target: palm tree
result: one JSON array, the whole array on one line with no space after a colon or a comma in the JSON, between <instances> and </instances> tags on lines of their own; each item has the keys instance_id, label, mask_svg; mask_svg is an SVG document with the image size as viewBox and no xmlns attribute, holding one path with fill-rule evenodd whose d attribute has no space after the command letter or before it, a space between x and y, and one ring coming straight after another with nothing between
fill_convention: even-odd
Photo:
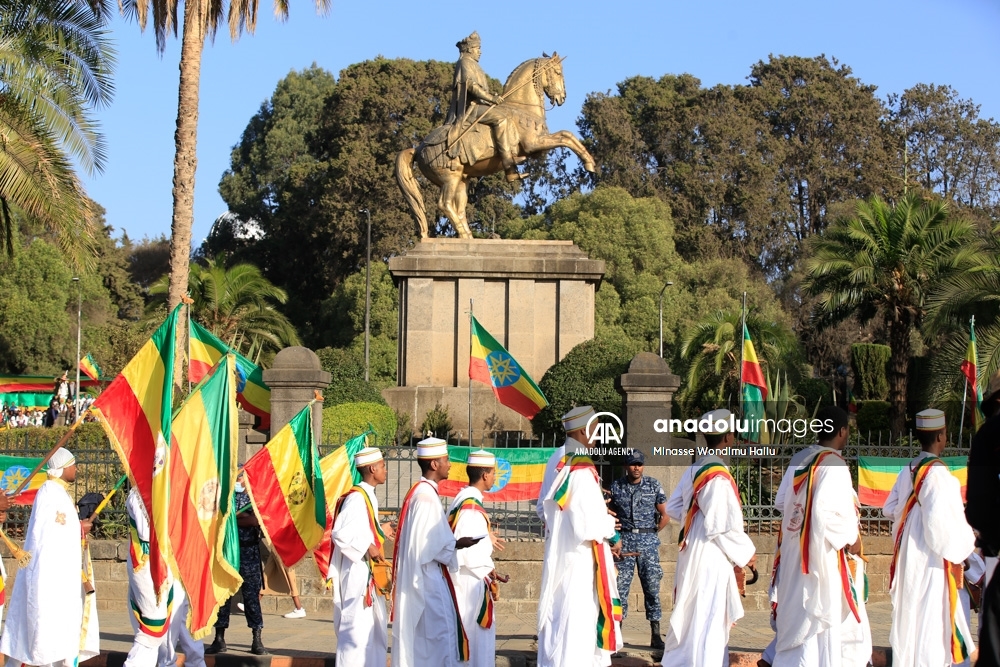
<instances>
[{"instance_id":1,"label":"palm tree","mask_svg":"<svg viewBox=\"0 0 1000 667\"><path fill-rule=\"evenodd\" d=\"M224 258L220 256L206 266L196 264L191 267L189 278L192 317L221 339L251 359L256 361L261 355L275 352L287 346L300 344L296 329L273 305L287 303L287 294L265 278L255 266L248 264L239 264L227 269L224 263ZM163 303L168 293L169 275L165 275L150 288L152 308Z\"/></svg>"},{"instance_id":2,"label":"palm tree","mask_svg":"<svg viewBox=\"0 0 1000 667\"><path fill-rule=\"evenodd\" d=\"M80 261L94 234L91 205L73 169L73 159L89 173L102 171L106 157L104 143L90 114L93 108L109 103L113 92L112 73L115 57L108 39L100 6L89 7L75 0L0 0L0 137L0 233L8 254L14 253L14 212L46 226L70 255Z\"/></svg>"},{"instance_id":3,"label":"palm tree","mask_svg":"<svg viewBox=\"0 0 1000 667\"><path fill-rule=\"evenodd\" d=\"M885 326L891 353L888 372L890 389L890 429L898 434L905 430L908 362L911 355L911 334L921 323L927 312L929 294L937 286L970 267L982 263L982 256L971 223L950 216L947 205L941 200L928 201L913 193L892 205L877 197L857 203L855 216L837 219L823 234L809 238L810 257L806 261L806 288L819 297L820 324L840 321L855 313L863 323L881 316Z\"/></svg>"}]
</instances>

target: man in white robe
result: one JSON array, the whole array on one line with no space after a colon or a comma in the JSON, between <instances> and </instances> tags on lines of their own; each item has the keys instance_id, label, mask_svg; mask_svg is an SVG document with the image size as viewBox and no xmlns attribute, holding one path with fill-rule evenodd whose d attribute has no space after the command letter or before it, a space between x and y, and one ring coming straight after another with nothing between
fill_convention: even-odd
<instances>
[{"instance_id":1,"label":"man in white robe","mask_svg":"<svg viewBox=\"0 0 1000 667\"><path fill-rule=\"evenodd\" d=\"M746 533L736 484L722 458L712 453L701 457L685 471L667 503L667 515L682 525L675 579L675 602L664 639L665 649L661 663L666 667L716 667L729 664L728 640L731 626L745 615L733 568L756 565L755 547ZM725 449L734 443L734 434L729 431L730 412L723 408L706 414L698 421L711 423L712 427L704 436L710 449Z\"/></svg>"},{"instance_id":2,"label":"man in white robe","mask_svg":"<svg viewBox=\"0 0 1000 667\"><path fill-rule=\"evenodd\" d=\"M620 626L621 608L612 559L621 549L614 518L607 510L596 469L588 457L567 453L544 500L545 522L549 532L545 545L542 579L538 610L538 667L603 667L611 664L611 655L623 646ZM570 422L566 432L585 426Z\"/></svg>"},{"instance_id":3,"label":"man in white robe","mask_svg":"<svg viewBox=\"0 0 1000 667\"><path fill-rule=\"evenodd\" d=\"M577 449L586 447L586 425L589 419L596 414L592 406L577 406L562 416L562 423L567 439L550 456L546 464L539 495L536 506L536 511L541 521L545 523L544 500L548 494L556 474L556 468L567 454L573 454ZM548 535L547 528L544 535Z\"/></svg>"},{"instance_id":4,"label":"man in white robe","mask_svg":"<svg viewBox=\"0 0 1000 667\"><path fill-rule=\"evenodd\" d=\"M0 642L0 653L9 657L8 667L21 663L38 667L53 666L74 667L80 655L84 615L84 594L82 582L83 555L81 537L92 528L88 519L81 521L68 490L76 475L75 457L68 451L60 447L49 460L46 480L35 495L24 548L32 555L29 564L18 571L8 602L6 622Z\"/></svg>"},{"instance_id":5,"label":"man in white robe","mask_svg":"<svg viewBox=\"0 0 1000 667\"><path fill-rule=\"evenodd\" d=\"M468 641L464 631L449 573L458 571L456 550L470 547L480 540L467 537L456 540L449 526L438 493L438 483L447 479L450 466L446 442L436 438L428 438L418 443L417 455L422 474L421 479L411 487L401 507L393 558L392 667L456 667L467 659Z\"/></svg>"},{"instance_id":6,"label":"man in white robe","mask_svg":"<svg viewBox=\"0 0 1000 667\"><path fill-rule=\"evenodd\" d=\"M391 526L378 524L378 503L374 488L387 481L387 468L381 452L377 447L366 447L354 456L354 465L364 479L338 500L332 532L333 550L328 576L332 583L334 607L333 618L337 641L336 664L363 667L385 667L388 648L387 614L385 600L376 589L370 563L384 559L383 544L386 539L394 537Z\"/></svg>"},{"instance_id":7,"label":"man in white robe","mask_svg":"<svg viewBox=\"0 0 1000 667\"><path fill-rule=\"evenodd\" d=\"M818 411L817 417L823 425L818 444L800 464L786 473L790 482L785 489L782 507L782 537L777 585L776 648L773 667L839 667L842 663L842 628L846 614L858 613L853 590L842 583L846 578L848 547L855 553L860 550L859 526L850 471L839 453L847 443L849 432L846 412L834 406Z\"/></svg>"},{"instance_id":8,"label":"man in white robe","mask_svg":"<svg viewBox=\"0 0 1000 667\"><path fill-rule=\"evenodd\" d=\"M901 471L883 507L884 515L892 518L895 543L893 562L890 572L890 594L893 604L890 638L894 667L944 667L961 662L975 651L973 638L958 600L957 588L961 587L961 566L974 550L975 536L965 517L959 482L939 457L947 444L945 414L939 410L924 410L916 415L916 432L923 451ZM949 595L950 584L956 586L953 597ZM956 567L955 576L949 576L950 567Z\"/></svg>"},{"instance_id":9,"label":"man in white robe","mask_svg":"<svg viewBox=\"0 0 1000 667\"><path fill-rule=\"evenodd\" d=\"M496 626L490 584L496 575L492 554L495 545L501 551L503 541L493 536L483 502L483 493L493 487L495 479L495 457L492 453L481 450L470 453L466 463L469 485L458 493L449 508L449 523L456 538L489 536L469 548L457 552L458 572L452 576L464 628L469 639L470 651L469 667L493 667L495 663Z\"/></svg>"}]
</instances>

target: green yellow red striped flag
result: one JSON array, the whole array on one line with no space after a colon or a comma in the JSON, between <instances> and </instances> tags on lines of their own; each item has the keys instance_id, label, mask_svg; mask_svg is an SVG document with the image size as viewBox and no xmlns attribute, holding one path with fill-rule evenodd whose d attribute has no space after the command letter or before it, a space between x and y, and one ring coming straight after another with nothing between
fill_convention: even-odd
<instances>
[{"instance_id":1,"label":"green yellow red striped flag","mask_svg":"<svg viewBox=\"0 0 1000 667\"><path fill-rule=\"evenodd\" d=\"M493 448L484 450L494 454L496 458L496 477L493 487L484 494L484 500L491 502L524 501L538 499L544 475L546 462L555 449L551 448ZM469 454L477 448L449 446L449 458L451 465L448 479L439 483L439 495L449 497L453 497L468 484L467 463Z\"/></svg>"},{"instance_id":2,"label":"green yellow red striped flag","mask_svg":"<svg viewBox=\"0 0 1000 667\"><path fill-rule=\"evenodd\" d=\"M255 455L244 465L244 481L262 529L286 567L292 567L322 541L327 523L327 511L323 479L317 449L313 441L311 408L313 400L286 425Z\"/></svg>"},{"instance_id":3,"label":"green yellow red striped flag","mask_svg":"<svg viewBox=\"0 0 1000 667\"><path fill-rule=\"evenodd\" d=\"M322 579L326 579L333 550L331 534L336 507L339 499L355 485L361 482L362 478L354 465L354 456L366 446L367 437L372 431L368 431L351 439L320 460L325 498L327 503L327 521L323 537L313 552L313 558Z\"/></svg>"},{"instance_id":4,"label":"green yellow red striped flag","mask_svg":"<svg viewBox=\"0 0 1000 667\"><path fill-rule=\"evenodd\" d=\"M985 419L981 407L983 397L981 388L978 382L977 371L977 343L974 326L974 322L970 322L970 338L965 359L961 362L960 369L967 382L968 390L972 405L971 410L973 426L973 431L977 431Z\"/></svg>"},{"instance_id":5,"label":"green yellow red striped flag","mask_svg":"<svg viewBox=\"0 0 1000 667\"><path fill-rule=\"evenodd\" d=\"M474 380L491 385L496 396L500 403L531 419L542 409L548 405L547 399L537 385L512 356L472 316L471 321L471 347L469 373L470 380Z\"/></svg>"},{"instance_id":6,"label":"green yellow red striped flag","mask_svg":"<svg viewBox=\"0 0 1000 667\"><path fill-rule=\"evenodd\" d=\"M14 375L0 375L0 393L29 392L54 394L55 384L58 377L54 376ZM99 381L87 379L81 379L81 387L86 388L100 385Z\"/></svg>"},{"instance_id":7,"label":"green yellow red striped flag","mask_svg":"<svg viewBox=\"0 0 1000 667\"><path fill-rule=\"evenodd\" d=\"M158 599L168 588L168 556L164 551L169 543L167 532L167 475L160 474L166 464L169 451L173 390L172 378L176 340L176 330L180 306L179 304L133 358L95 401L91 409L96 413L132 484L138 490L150 520L150 569Z\"/></svg>"},{"instance_id":8,"label":"green yellow red striped flag","mask_svg":"<svg viewBox=\"0 0 1000 667\"><path fill-rule=\"evenodd\" d=\"M234 504L234 486L237 473L238 415L236 404L235 358L228 354L203 380L187 398L173 419L171 435L172 444L168 461L170 494L169 531L172 569L187 591L189 606L187 623L193 638L197 640L210 634L220 606L239 589L242 579L239 573L239 545Z\"/></svg>"},{"instance_id":9,"label":"green yellow red striped flag","mask_svg":"<svg viewBox=\"0 0 1000 667\"><path fill-rule=\"evenodd\" d=\"M912 459L908 458L859 456L858 463L858 495L860 503L870 506L879 507L883 506L898 476ZM963 500L965 499L967 478L967 456L941 457L953 476L960 481Z\"/></svg>"},{"instance_id":10,"label":"green yellow red striped flag","mask_svg":"<svg viewBox=\"0 0 1000 667\"><path fill-rule=\"evenodd\" d=\"M748 441L753 442L761 442L762 434L758 426L765 417L764 402L768 395L767 384L747 328L744 322L743 329L742 384L741 393L743 416L749 421L750 427L749 431L745 434Z\"/></svg>"},{"instance_id":11,"label":"green yellow red striped flag","mask_svg":"<svg viewBox=\"0 0 1000 667\"><path fill-rule=\"evenodd\" d=\"M0 455L0 492L11 492L16 488L27 478L42 459L38 458L7 456ZM10 499L12 503L22 505L31 505L39 488L47 480L46 472L47 466L43 466L41 470L32 477L30 482L19 495Z\"/></svg>"},{"instance_id":12,"label":"green yellow red striped flag","mask_svg":"<svg viewBox=\"0 0 1000 667\"><path fill-rule=\"evenodd\" d=\"M257 428L267 431L270 427L270 390L263 380L262 369L237 351L232 349L220 339L194 320L190 318L190 351L189 378L192 383L198 383L225 354L230 353L236 355L238 377L237 400L241 407L257 417Z\"/></svg>"},{"instance_id":13,"label":"green yellow red striped flag","mask_svg":"<svg viewBox=\"0 0 1000 667\"><path fill-rule=\"evenodd\" d=\"M94 360L91 354L89 353L79 361L79 370L92 380L99 380L101 376L101 370Z\"/></svg>"}]
</instances>

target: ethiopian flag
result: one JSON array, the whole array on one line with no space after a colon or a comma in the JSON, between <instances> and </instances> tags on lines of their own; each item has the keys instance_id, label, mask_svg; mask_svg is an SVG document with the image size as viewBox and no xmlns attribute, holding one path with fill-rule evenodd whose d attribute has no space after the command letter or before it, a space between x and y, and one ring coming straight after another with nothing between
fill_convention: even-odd
<instances>
[{"instance_id":1,"label":"ethiopian flag","mask_svg":"<svg viewBox=\"0 0 1000 667\"><path fill-rule=\"evenodd\" d=\"M171 566L188 594L189 608L187 622L193 638L197 640L211 633L220 606L239 590L243 580L239 574L239 542L233 498L237 472L238 418L236 399L235 358L228 354L185 400L172 422L169 464L170 507L168 530L171 547Z\"/></svg>"},{"instance_id":2,"label":"ethiopian flag","mask_svg":"<svg viewBox=\"0 0 1000 667\"><path fill-rule=\"evenodd\" d=\"M153 335L97 399L92 406L134 487L138 490L150 520L150 569L158 599L169 588L167 555L164 550L169 542L167 531L167 475L161 473L166 465L169 452L173 390L172 378L176 343L176 330L180 305L178 305Z\"/></svg>"},{"instance_id":3,"label":"ethiopian flag","mask_svg":"<svg viewBox=\"0 0 1000 667\"><path fill-rule=\"evenodd\" d=\"M60 378L52 376L10 375L0 375L0 393L20 393L24 392L41 393L46 393L51 397L55 390L55 382ZM98 381L81 379L80 385L85 388L100 385Z\"/></svg>"},{"instance_id":4,"label":"ethiopian flag","mask_svg":"<svg viewBox=\"0 0 1000 667\"><path fill-rule=\"evenodd\" d=\"M0 492L9 493L19 486L31 473L42 459L0 455ZM47 466L43 466L40 471L34 474L28 484L19 495L11 498L12 503L20 505L31 505L40 486L47 480L46 471Z\"/></svg>"},{"instance_id":5,"label":"ethiopian flag","mask_svg":"<svg viewBox=\"0 0 1000 667\"><path fill-rule=\"evenodd\" d=\"M960 369L968 384L968 388L972 399L972 413L973 431L978 430L985 418L981 410L982 397L982 390L977 381L977 344L974 327L974 322L970 322L970 338L965 359L961 362Z\"/></svg>"},{"instance_id":6,"label":"ethiopian flag","mask_svg":"<svg viewBox=\"0 0 1000 667\"><path fill-rule=\"evenodd\" d=\"M270 427L270 390L263 380L261 368L233 349L194 320L189 318L190 326L190 351L189 378L192 383L198 383L220 359L229 352L235 355L238 375L237 400L241 407L257 417L257 428L267 431Z\"/></svg>"},{"instance_id":7,"label":"ethiopian flag","mask_svg":"<svg viewBox=\"0 0 1000 667\"><path fill-rule=\"evenodd\" d=\"M471 351L469 371L470 380L474 380L491 385L496 396L500 403L531 419L549 403L533 380L523 370L514 358L472 317L471 322Z\"/></svg>"},{"instance_id":8,"label":"ethiopian flag","mask_svg":"<svg viewBox=\"0 0 1000 667\"><path fill-rule=\"evenodd\" d=\"M539 497L547 461L556 448L496 448L484 450L494 454L496 458L496 475L493 487L484 494L484 500L492 502L522 501L535 500ZM451 465L448 478L439 484L439 495L453 498L460 490L468 485L467 464L469 453L479 448L449 446L449 458Z\"/></svg>"},{"instance_id":9,"label":"ethiopian flag","mask_svg":"<svg viewBox=\"0 0 1000 667\"><path fill-rule=\"evenodd\" d=\"M870 506L879 507L883 506L899 474L906 468L912 459L908 458L859 456L858 463L858 495L860 503ZM967 477L967 456L958 456L954 457L942 457L942 461L946 464L950 472L960 481L963 500L965 501Z\"/></svg>"},{"instance_id":10,"label":"ethiopian flag","mask_svg":"<svg viewBox=\"0 0 1000 667\"><path fill-rule=\"evenodd\" d=\"M767 385L752 342L748 331L744 322L743 327L743 339L741 399L744 418L750 421L750 429L745 435L748 441L759 442L761 438L761 434L757 426L758 421L765 419L764 401L767 396Z\"/></svg>"},{"instance_id":11,"label":"ethiopian flag","mask_svg":"<svg viewBox=\"0 0 1000 667\"><path fill-rule=\"evenodd\" d=\"M311 401L258 452L244 465L244 481L262 529L286 567L292 567L322 540L327 524L327 512L323 481L317 450L313 441L311 409L315 401Z\"/></svg>"},{"instance_id":12,"label":"ethiopian flag","mask_svg":"<svg viewBox=\"0 0 1000 667\"><path fill-rule=\"evenodd\" d=\"M355 485L361 482L362 478L354 465L354 456L366 446L366 438L373 432L368 431L351 439L320 460L325 498L327 503L327 520L323 538L313 552L313 558L322 579L327 579L333 546L331 536L336 505L339 499Z\"/></svg>"},{"instance_id":13,"label":"ethiopian flag","mask_svg":"<svg viewBox=\"0 0 1000 667\"><path fill-rule=\"evenodd\" d=\"M80 360L79 367L80 371L92 380L99 380L101 376L101 370L89 352L85 357Z\"/></svg>"}]
</instances>

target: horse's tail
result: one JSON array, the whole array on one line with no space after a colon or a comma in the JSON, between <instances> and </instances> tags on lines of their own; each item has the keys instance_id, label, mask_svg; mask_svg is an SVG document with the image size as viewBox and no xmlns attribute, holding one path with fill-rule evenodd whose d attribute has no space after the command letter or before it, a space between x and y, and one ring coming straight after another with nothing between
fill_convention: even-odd
<instances>
[{"instance_id":1,"label":"horse's tail","mask_svg":"<svg viewBox=\"0 0 1000 667\"><path fill-rule=\"evenodd\" d=\"M397 156L395 164L395 175L397 183L405 198L419 225L422 238L427 238L429 234L424 203L419 186L413 174L412 164L417 150L411 147L400 152Z\"/></svg>"}]
</instances>

